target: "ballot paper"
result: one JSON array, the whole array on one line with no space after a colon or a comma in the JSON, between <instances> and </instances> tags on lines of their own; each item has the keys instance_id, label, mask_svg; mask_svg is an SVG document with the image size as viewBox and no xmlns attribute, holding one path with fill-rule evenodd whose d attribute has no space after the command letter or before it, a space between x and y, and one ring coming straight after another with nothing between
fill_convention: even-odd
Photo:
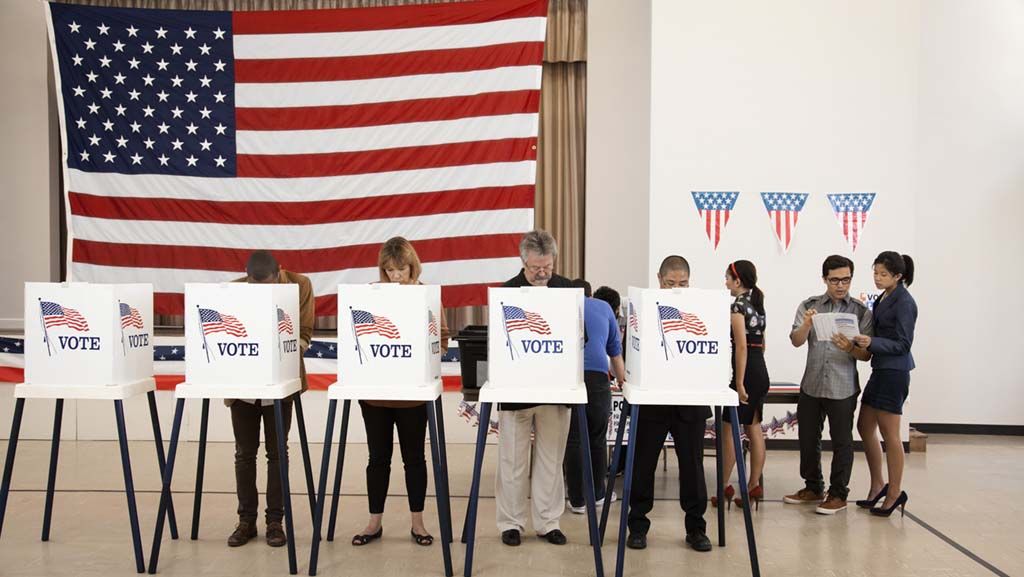
<instances>
[{"instance_id":1,"label":"ballot paper","mask_svg":"<svg viewBox=\"0 0 1024 577\"><path fill-rule=\"evenodd\" d=\"M814 331L818 341L830 341L835 334L842 334L851 339L859 334L859 323L856 315L849 313L818 313L812 317Z\"/></svg>"}]
</instances>

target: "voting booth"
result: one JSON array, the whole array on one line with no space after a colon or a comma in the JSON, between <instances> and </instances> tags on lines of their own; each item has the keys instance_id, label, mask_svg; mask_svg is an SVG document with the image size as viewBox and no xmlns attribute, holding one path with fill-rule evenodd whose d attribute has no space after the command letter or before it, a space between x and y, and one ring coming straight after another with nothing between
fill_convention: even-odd
<instances>
[{"instance_id":1,"label":"voting booth","mask_svg":"<svg viewBox=\"0 0 1024 577\"><path fill-rule=\"evenodd\" d=\"M729 411L732 423L739 423L736 406L740 403L737 393L729 387L732 377L731 304L734 299L728 291L691 288L645 289L630 287L628 291L626 350L626 382L623 388L623 396L630 406L628 443L625 471L623 502L629 503L633 476L637 420L642 405L714 406L718 502L724 503L722 469L722 410ZM750 509L743 452L738 427L730 427L736 456L739 489L744 505L743 510L752 575L760 575ZM627 419L619 417L606 495L614 491ZM628 508L623 506L621 511L615 576L623 577ZM717 507L719 547L725 545L724 506ZM608 508L603 511L599 531L602 541L607 527Z\"/></svg>"},{"instance_id":2,"label":"voting booth","mask_svg":"<svg viewBox=\"0 0 1024 577\"><path fill-rule=\"evenodd\" d=\"M366 285L339 285L338 290L339 307L338 324L338 381L328 389L330 399L408 400L434 401L441 392L441 367L440 318L441 310L440 287L435 285L402 285L391 282Z\"/></svg>"},{"instance_id":3,"label":"voting booth","mask_svg":"<svg viewBox=\"0 0 1024 577\"><path fill-rule=\"evenodd\" d=\"M524 287L520 288L488 288L489 316L488 339L488 380L480 391L480 402L560 403L578 404L587 402L586 389L583 379L583 357L584 335L582 289L551 289L543 287Z\"/></svg>"},{"instance_id":4,"label":"voting booth","mask_svg":"<svg viewBox=\"0 0 1024 577\"><path fill-rule=\"evenodd\" d=\"M153 363L152 285L145 284L30 283L25 283L25 382L15 386L15 410L3 479L0 485L0 532L3 527L25 399L54 399L55 407L50 463L43 518L42 541L49 541L55 490L64 399L112 400L114 404L136 571L143 572L144 562L127 438L123 401L138 394L147 393L160 473L165 471L164 452L154 392ZM172 537L177 539L177 528L169 498Z\"/></svg>"},{"instance_id":5,"label":"voting booth","mask_svg":"<svg viewBox=\"0 0 1024 577\"><path fill-rule=\"evenodd\" d=\"M301 391L299 338L300 320L298 284L229 282L225 283L185 283L185 381L175 388L176 405L166 468L148 571L155 574L158 565L165 517L170 498L170 488L185 399L202 399L202 410L191 536L192 541L198 539L210 399L233 399L237 402L272 402L275 414L281 482L285 513L284 517L290 573L297 574L297 564L284 421L283 400L293 396L311 513L315 500L310 460L300 397L294 394Z\"/></svg>"},{"instance_id":6,"label":"voting booth","mask_svg":"<svg viewBox=\"0 0 1024 577\"><path fill-rule=\"evenodd\" d=\"M17 387L16 395L34 396L59 390L63 398L124 398L153 389L152 300L152 286L147 284L25 283L25 383Z\"/></svg>"},{"instance_id":7,"label":"voting booth","mask_svg":"<svg viewBox=\"0 0 1024 577\"><path fill-rule=\"evenodd\" d=\"M318 488L309 573L314 576L317 571L325 504L332 438L338 401L343 402L338 454L327 535L327 541L333 541L336 525L351 402L357 400L425 401L440 526L445 576L453 575L451 556L452 530L443 416L441 401L443 386L441 376L441 287L434 285L404 285L396 283L357 284L338 285L338 381L328 387L329 404L323 454Z\"/></svg>"},{"instance_id":8,"label":"voting booth","mask_svg":"<svg viewBox=\"0 0 1024 577\"><path fill-rule=\"evenodd\" d=\"M571 404L580 431L588 431L585 408L588 398L583 376L584 320L584 296L581 288L519 287L488 288L489 319L488 332L488 379L479 392L480 410L479 424L489 423L493 403ZM472 572L481 472L486 441L487 426L478 426L478 431L469 503L462 540L467 544L464 577L470 577ZM601 556L588 435L582 433L580 441L580 455L583 461L583 486L591 545L593 549L595 574L603 577L603 562Z\"/></svg>"},{"instance_id":9,"label":"voting booth","mask_svg":"<svg viewBox=\"0 0 1024 577\"><path fill-rule=\"evenodd\" d=\"M698 405L730 406L738 403L737 393L728 387L732 377L732 356L730 306L733 300L728 291L681 288L671 289L644 289L630 287L628 291L626 354L627 381L622 391L629 404Z\"/></svg>"},{"instance_id":10,"label":"voting booth","mask_svg":"<svg viewBox=\"0 0 1024 577\"><path fill-rule=\"evenodd\" d=\"M300 390L298 339L299 324L298 286L293 284L218 283L220 284L185 284L185 333L187 354L185 362L186 382L175 391L179 397L261 399L283 398Z\"/></svg>"}]
</instances>

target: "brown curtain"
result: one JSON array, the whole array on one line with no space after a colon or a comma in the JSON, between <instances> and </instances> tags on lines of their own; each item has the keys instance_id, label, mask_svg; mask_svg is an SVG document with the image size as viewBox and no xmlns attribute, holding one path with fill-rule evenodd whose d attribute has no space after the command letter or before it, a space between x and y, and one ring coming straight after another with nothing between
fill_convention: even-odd
<instances>
[{"instance_id":1,"label":"brown curtain","mask_svg":"<svg viewBox=\"0 0 1024 577\"><path fill-rule=\"evenodd\" d=\"M584 269L583 259L585 179L586 93L586 28L587 0L549 0L546 46L544 60L538 153L535 216L536 227L550 231L559 242L559 257L556 267L558 273L571 278L582 276ZM274 10L388 6L463 1L468 0L56 0L63 3L132 8L150 8L196 10ZM486 324L486 307L466 307L447 310L448 322L454 333L468 324ZM157 315L157 326L182 327L184 317ZM320 317L317 321L316 329L329 330L336 327L335 317ZM66 246L67 229L62 231L60 246ZM510 277L519 271L508 271Z\"/></svg>"}]
</instances>

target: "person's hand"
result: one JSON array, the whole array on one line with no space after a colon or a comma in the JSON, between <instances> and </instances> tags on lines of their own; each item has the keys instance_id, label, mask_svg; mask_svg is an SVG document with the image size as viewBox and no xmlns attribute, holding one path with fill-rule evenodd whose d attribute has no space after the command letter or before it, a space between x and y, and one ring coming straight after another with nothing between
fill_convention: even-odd
<instances>
[{"instance_id":1,"label":"person's hand","mask_svg":"<svg viewBox=\"0 0 1024 577\"><path fill-rule=\"evenodd\" d=\"M743 385L737 385L737 391L739 398L740 404L747 404L749 397Z\"/></svg>"},{"instance_id":2,"label":"person's hand","mask_svg":"<svg viewBox=\"0 0 1024 577\"><path fill-rule=\"evenodd\" d=\"M840 333L836 333L831 339L831 341L836 347L845 352L852 352L854 345L852 341L844 335Z\"/></svg>"},{"instance_id":3,"label":"person's hand","mask_svg":"<svg viewBox=\"0 0 1024 577\"><path fill-rule=\"evenodd\" d=\"M610 388L611 392L618 393L622 391L622 385L625 383L611 383Z\"/></svg>"},{"instance_id":4,"label":"person's hand","mask_svg":"<svg viewBox=\"0 0 1024 577\"><path fill-rule=\"evenodd\" d=\"M803 326L810 326L812 323L812 317L818 313L815 309L809 309L804 313L803 322Z\"/></svg>"},{"instance_id":5,"label":"person's hand","mask_svg":"<svg viewBox=\"0 0 1024 577\"><path fill-rule=\"evenodd\" d=\"M856 346L867 349L870 345L872 340L870 336L864 335L856 335L853 340Z\"/></svg>"}]
</instances>

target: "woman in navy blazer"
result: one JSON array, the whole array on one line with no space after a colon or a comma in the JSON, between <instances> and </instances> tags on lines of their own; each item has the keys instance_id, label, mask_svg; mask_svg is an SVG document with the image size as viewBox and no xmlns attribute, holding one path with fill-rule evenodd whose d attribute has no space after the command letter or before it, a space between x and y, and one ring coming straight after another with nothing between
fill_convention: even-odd
<instances>
[{"instance_id":1,"label":"woman in navy blazer","mask_svg":"<svg viewBox=\"0 0 1024 577\"><path fill-rule=\"evenodd\" d=\"M890 251L880 253L874 262L874 281L877 288L883 291L873 309L874 337L861 335L854 338L855 344L868 350L871 354L872 374L863 392L858 427L863 443L870 472L871 483L867 500L856 502L859 507L870 508L872 514L888 517L899 506L902 515L908 496L902 489L904 458L900 432L902 407L909 393L910 372L915 366L911 351L918 312L916 302L906 288L912 283L914 275L914 262L909 256ZM882 449L875 431L880 431L887 448L885 453L889 479L889 483L884 485L882 467ZM876 503L884 498L883 505L876 507Z\"/></svg>"}]
</instances>

